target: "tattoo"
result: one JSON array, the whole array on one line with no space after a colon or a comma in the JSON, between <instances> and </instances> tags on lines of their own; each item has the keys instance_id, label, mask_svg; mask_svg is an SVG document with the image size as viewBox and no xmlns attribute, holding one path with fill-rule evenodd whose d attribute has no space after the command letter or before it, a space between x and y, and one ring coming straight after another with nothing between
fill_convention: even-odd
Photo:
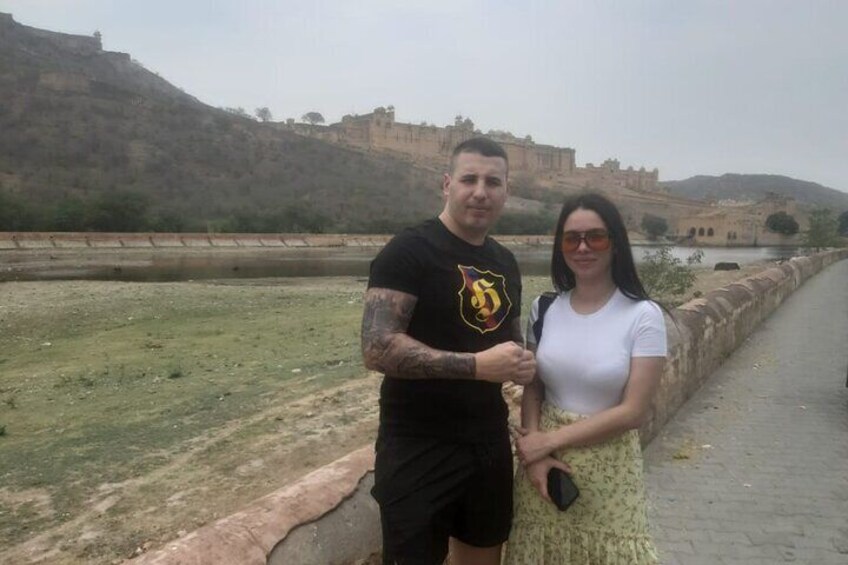
<instances>
[{"instance_id":1,"label":"tattoo","mask_svg":"<svg viewBox=\"0 0 848 565\"><path fill-rule=\"evenodd\" d=\"M443 351L432 348L410 337L406 332L417 302L417 297L398 291L373 287L366 292L361 332L362 352L366 367L379 371L390 377L408 379L436 378L447 379L474 379L475 373L474 354Z\"/></svg>"}]
</instances>

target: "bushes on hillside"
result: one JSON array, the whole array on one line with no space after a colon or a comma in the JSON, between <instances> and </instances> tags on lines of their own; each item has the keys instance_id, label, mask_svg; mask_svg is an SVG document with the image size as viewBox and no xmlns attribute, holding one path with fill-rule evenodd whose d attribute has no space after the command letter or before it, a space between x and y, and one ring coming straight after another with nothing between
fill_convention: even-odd
<instances>
[{"instance_id":1,"label":"bushes on hillside","mask_svg":"<svg viewBox=\"0 0 848 565\"><path fill-rule=\"evenodd\" d=\"M493 230L493 234L512 235L539 235L552 234L554 228L556 224L557 217L554 213L547 211L536 212L538 213L515 212L505 212L498 221Z\"/></svg>"}]
</instances>

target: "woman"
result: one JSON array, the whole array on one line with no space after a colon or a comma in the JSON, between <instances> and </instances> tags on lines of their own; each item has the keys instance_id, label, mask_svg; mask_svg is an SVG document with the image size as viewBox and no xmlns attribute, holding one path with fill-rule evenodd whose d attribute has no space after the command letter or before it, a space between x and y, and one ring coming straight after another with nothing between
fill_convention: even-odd
<instances>
[{"instance_id":1,"label":"woman","mask_svg":"<svg viewBox=\"0 0 848 565\"><path fill-rule=\"evenodd\" d=\"M637 275L624 222L614 204L600 194L586 193L569 198L564 204L557 224L552 260L552 281L558 293L546 312L539 344L528 334L528 341L537 347L537 379L524 389L516 449L521 464L515 484L514 524L507 550L507 563L516 565L593 564L657 564L657 553L649 535L638 429L649 415L651 402L661 377L667 351L665 326L662 309L649 299ZM581 494L566 511L557 510L547 492L547 474L554 467L568 471ZM538 318L538 298L532 306L530 325Z\"/></svg>"}]
</instances>

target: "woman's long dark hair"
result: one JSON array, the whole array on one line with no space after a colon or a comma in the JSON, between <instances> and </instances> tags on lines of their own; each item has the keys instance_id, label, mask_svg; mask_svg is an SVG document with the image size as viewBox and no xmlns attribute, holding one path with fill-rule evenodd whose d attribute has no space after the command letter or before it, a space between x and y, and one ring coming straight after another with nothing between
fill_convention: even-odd
<instances>
[{"instance_id":1,"label":"woman's long dark hair","mask_svg":"<svg viewBox=\"0 0 848 565\"><path fill-rule=\"evenodd\" d=\"M556 228L551 264L551 275L553 286L561 293L573 289L576 283L574 272L566 265L561 248L564 224L569 216L577 209L590 210L598 214L604 223L611 239L613 252L612 259L612 280L624 295L636 300L650 300L649 296L638 277L625 225L620 213L615 205L603 195L593 192L584 192L567 198L563 204Z\"/></svg>"}]
</instances>

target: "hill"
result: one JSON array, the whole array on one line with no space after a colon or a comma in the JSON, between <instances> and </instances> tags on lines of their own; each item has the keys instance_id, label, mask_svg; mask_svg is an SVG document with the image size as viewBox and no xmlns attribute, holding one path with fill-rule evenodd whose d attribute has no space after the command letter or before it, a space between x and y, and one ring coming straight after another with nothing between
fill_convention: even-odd
<instances>
[{"instance_id":1,"label":"hill","mask_svg":"<svg viewBox=\"0 0 848 565\"><path fill-rule=\"evenodd\" d=\"M63 34L20 25L8 13L0 15L0 231L188 231L392 233L402 226L437 212L440 207L439 174L430 165L412 162L396 154L351 148L304 136L273 122L258 122L245 113L210 107L144 68L127 54L103 51L100 38ZM637 227L645 211L661 212L670 220L701 205L677 197L701 199L744 198L758 200L768 191L787 194L804 204L828 205L839 211L848 208L848 196L813 183L766 175L723 175L663 183L672 194L634 192L607 178L592 185L610 191L621 203L631 227ZM531 176L514 175L508 213L496 227L500 233L547 233L553 226L561 196L589 184L543 183Z\"/></svg>"},{"instance_id":2,"label":"hill","mask_svg":"<svg viewBox=\"0 0 848 565\"><path fill-rule=\"evenodd\" d=\"M810 207L828 207L838 213L848 209L848 194L814 183L777 175L751 174L725 174L719 177L713 176L697 176L678 181L668 181L661 183L674 195L697 200L721 200L726 199L759 201L766 197L769 192L793 198L800 204Z\"/></svg>"},{"instance_id":3,"label":"hill","mask_svg":"<svg viewBox=\"0 0 848 565\"><path fill-rule=\"evenodd\" d=\"M268 124L205 105L141 66L127 54L102 51L99 37L75 36L36 29L16 23L10 14L0 15L0 230L135 231L150 229L165 231L240 231L385 232L438 211L440 199L437 173L385 156L368 155L303 137Z\"/></svg>"}]
</instances>

